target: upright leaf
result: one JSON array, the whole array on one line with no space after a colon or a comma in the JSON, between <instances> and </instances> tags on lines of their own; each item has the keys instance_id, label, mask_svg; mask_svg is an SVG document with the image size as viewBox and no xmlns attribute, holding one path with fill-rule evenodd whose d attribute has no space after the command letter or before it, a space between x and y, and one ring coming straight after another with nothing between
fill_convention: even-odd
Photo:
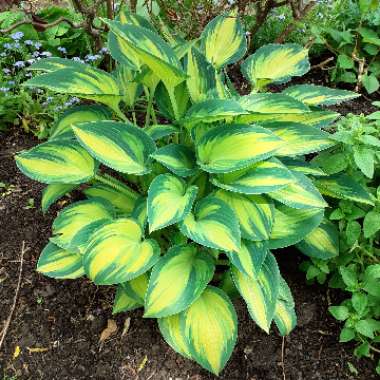
<instances>
[{"instance_id":1,"label":"upright leaf","mask_svg":"<svg viewBox=\"0 0 380 380\"><path fill-rule=\"evenodd\" d=\"M214 65L217 70L228 64L234 63L243 57L247 48L247 43L243 27L235 11L230 13L218 16L209 22L203 31L201 37L201 45L206 57L208 61Z\"/></svg>"},{"instance_id":2,"label":"upright leaf","mask_svg":"<svg viewBox=\"0 0 380 380\"><path fill-rule=\"evenodd\" d=\"M157 318L172 315L181 312L191 305L202 293L211 279L214 273L214 263L211 255L205 252L199 251L195 245L183 245L173 247L157 262L152 271L145 301L145 312L144 317L153 317Z\"/></svg>"},{"instance_id":3,"label":"upright leaf","mask_svg":"<svg viewBox=\"0 0 380 380\"><path fill-rule=\"evenodd\" d=\"M170 174L163 174L156 177L152 182L148 191L148 211L149 229L151 232L182 221L190 212L197 193L198 188L194 186L187 187L186 183L182 180Z\"/></svg>"},{"instance_id":4,"label":"upright leaf","mask_svg":"<svg viewBox=\"0 0 380 380\"><path fill-rule=\"evenodd\" d=\"M51 205L63 196L68 193L76 187L76 185L68 184L50 184L42 191L41 208L43 212L47 211Z\"/></svg>"}]
</instances>

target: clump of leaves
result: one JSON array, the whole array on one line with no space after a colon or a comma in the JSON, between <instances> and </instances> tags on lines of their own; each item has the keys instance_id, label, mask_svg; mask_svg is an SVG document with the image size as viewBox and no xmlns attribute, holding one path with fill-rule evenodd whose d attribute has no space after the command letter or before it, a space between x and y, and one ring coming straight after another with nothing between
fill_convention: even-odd
<instances>
[{"instance_id":1,"label":"clump of leaves","mask_svg":"<svg viewBox=\"0 0 380 380\"><path fill-rule=\"evenodd\" d=\"M44 72L27 82L27 86L39 87L92 100L101 104L76 107L65 113L53 128L49 141L17 155L16 162L21 171L31 178L48 184L43 193L42 207L45 212L51 204L74 188L82 190L87 198L64 208L53 222L53 234L39 259L37 271L54 278L77 278L85 275L98 285L117 285L114 313L145 307L145 318L157 318L161 333L172 348L216 374L222 370L232 353L237 337L237 317L229 295L236 293L243 297L253 320L268 333L274 320L281 335L289 334L296 324L293 297L270 250L290 246L302 241L321 224L326 204L312 180L323 171L303 160L305 155L332 147L337 143L321 128L335 120L339 114L321 109L320 105L331 104L356 97L354 93L315 86L293 86L278 94L264 93L268 84L284 82L309 70L308 53L303 47L293 44L263 46L243 61L242 70L252 85L251 95L240 96L225 73L226 66L237 62L246 55L247 43L243 27L234 13L218 16L207 25L199 41L185 41L166 34L167 42L158 34L147 20L123 11L117 21L103 20L110 28L108 47L117 64L116 71L108 73L82 63L55 58L38 61L31 69ZM146 115L144 127L137 124L141 111ZM317 241L321 250L325 241ZM156 123L165 119L171 123Z\"/></svg>"},{"instance_id":2,"label":"clump of leaves","mask_svg":"<svg viewBox=\"0 0 380 380\"><path fill-rule=\"evenodd\" d=\"M328 173L339 179L342 185L354 178L361 184L354 195L331 188L329 195L338 200L330 202L334 208L328 213L328 219L333 222L337 231L336 246L340 245L339 256L337 251L331 251L330 255L325 251L318 255L308 251L311 260L302 264L302 269L306 271L307 279L324 283L328 278L330 287L343 289L351 295L338 306L332 306L328 309L336 319L345 323L339 338L342 343L354 340L358 342L355 353L358 357L372 357L380 340L380 251L379 247L380 235L380 188L379 184L380 138L380 115L378 111L366 116L349 115L337 124L337 132L331 137L340 143L336 147L322 153L312 161L317 163ZM321 186L328 191L327 182ZM380 362L376 370L380 375ZM365 196L364 188L371 197ZM380 105L379 101L374 104Z\"/></svg>"}]
</instances>

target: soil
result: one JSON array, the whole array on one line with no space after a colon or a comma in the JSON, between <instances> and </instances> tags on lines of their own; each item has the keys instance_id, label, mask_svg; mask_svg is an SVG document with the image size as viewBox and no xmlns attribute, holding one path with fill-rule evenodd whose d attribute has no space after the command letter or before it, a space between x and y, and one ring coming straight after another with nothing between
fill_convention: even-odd
<instances>
[{"instance_id":1,"label":"soil","mask_svg":"<svg viewBox=\"0 0 380 380\"><path fill-rule=\"evenodd\" d=\"M17 305L0 356L0 375L2 379L103 380L179 380L183 379L200 380L218 379L201 368L195 363L181 357L170 348L161 337L155 320L141 318L143 312L137 311L112 316L114 287L97 287L84 279L72 281L58 281L44 277L34 270L41 250L47 242L50 234L50 226L58 211L68 200L61 201L44 216L39 207L42 185L28 179L17 170L13 157L14 152L34 146L38 141L13 129L7 136L2 137L2 147L0 153L0 181L8 186L0 190L0 330L8 317L15 294L19 268L22 241L28 249L23 259L23 272ZM219 379L231 380L311 380L376 379L373 362L366 359L359 361L352 357L353 344L342 344L338 342L340 326L328 313L329 299L334 304L341 302L342 294L321 286L308 286L298 266L302 258L296 250L291 249L276 253L282 272L293 292L297 306L298 326L284 341L284 350L282 356L282 339L273 328L269 336L256 327L242 302L235 302L239 320L239 339L231 359ZM114 319L118 327L117 333L102 343L99 338L109 319ZM359 375L352 374L347 366L350 361L357 369ZM363 110L363 104L356 100L350 108ZM130 326L126 334L122 334L124 323L130 317ZM35 200L35 208L28 207L31 198ZM21 348L18 356L16 347Z\"/></svg>"}]
</instances>

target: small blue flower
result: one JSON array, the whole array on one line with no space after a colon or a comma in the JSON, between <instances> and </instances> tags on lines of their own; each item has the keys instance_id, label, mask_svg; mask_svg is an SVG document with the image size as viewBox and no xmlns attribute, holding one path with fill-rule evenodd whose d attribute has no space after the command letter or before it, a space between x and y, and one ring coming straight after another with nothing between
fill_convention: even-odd
<instances>
[{"instance_id":1,"label":"small blue flower","mask_svg":"<svg viewBox=\"0 0 380 380\"><path fill-rule=\"evenodd\" d=\"M21 68L25 67L25 62L23 61L16 61L13 66L17 68Z\"/></svg>"},{"instance_id":2,"label":"small blue flower","mask_svg":"<svg viewBox=\"0 0 380 380\"><path fill-rule=\"evenodd\" d=\"M77 97L73 97L72 96L71 101L73 104L81 102L79 101L81 100Z\"/></svg>"},{"instance_id":3,"label":"small blue flower","mask_svg":"<svg viewBox=\"0 0 380 380\"><path fill-rule=\"evenodd\" d=\"M0 57L6 57L7 55L7 53L3 52L1 54L0 52Z\"/></svg>"},{"instance_id":4,"label":"small blue flower","mask_svg":"<svg viewBox=\"0 0 380 380\"><path fill-rule=\"evenodd\" d=\"M4 43L3 46L5 49L12 49L13 45L9 43Z\"/></svg>"},{"instance_id":5,"label":"small blue flower","mask_svg":"<svg viewBox=\"0 0 380 380\"><path fill-rule=\"evenodd\" d=\"M84 63L84 61L79 57L73 57L72 60L78 62Z\"/></svg>"},{"instance_id":6,"label":"small blue flower","mask_svg":"<svg viewBox=\"0 0 380 380\"><path fill-rule=\"evenodd\" d=\"M24 43L24 44L28 46L31 46L35 43L33 41L28 39L29 40L25 40Z\"/></svg>"},{"instance_id":7,"label":"small blue flower","mask_svg":"<svg viewBox=\"0 0 380 380\"><path fill-rule=\"evenodd\" d=\"M14 49L20 49L21 46L19 42L16 41L13 46Z\"/></svg>"},{"instance_id":8,"label":"small blue flower","mask_svg":"<svg viewBox=\"0 0 380 380\"><path fill-rule=\"evenodd\" d=\"M34 45L34 46L38 51L42 46L43 45L39 42L35 42Z\"/></svg>"},{"instance_id":9,"label":"small blue flower","mask_svg":"<svg viewBox=\"0 0 380 380\"><path fill-rule=\"evenodd\" d=\"M40 53L37 51L36 51L31 55L36 58L39 57Z\"/></svg>"},{"instance_id":10,"label":"small blue flower","mask_svg":"<svg viewBox=\"0 0 380 380\"><path fill-rule=\"evenodd\" d=\"M6 83L9 83L7 84L11 86L15 85L15 81L11 80L13 81L9 81Z\"/></svg>"},{"instance_id":11,"label":"small blue flower","mask_svg":"<svg viewBox=\"0 0 380 380\"><path fill-rule=\"evenodd\" d=\"M5 93L9 91L10 89L6 87L0 87L0 92L1 92Z\"/></svg>"},{"instance_id":12,"label":"small blue flower","mask_svg":"<svg viewBox=\"0 0 380 380\"><path fill-rule=\"evenodd\" d=\"M22 39L24 37L24 33L20 31L19 31L17 32L16 32L10 35L11 38L16 41Z\"/></svg>"},{"instance_id":13,"label":"small blue flower","mask_svg":"<svg viewBox=\"0 0 380 380\"><path fill-rule=\"evenodd\" d=\"M3 68L3 73L7 75L10 74L11 74L11 70L8 68Z\"/></svg>"},{"instance_id":14,"label":"small blue flower","mask_svg":"<svg viewBox=\"0 0 380 380\"><path fill-rule=\"evenodd\" d=\"M85 57L85 61L89 62L93 62L99 59L100 58L102 57L99 55L88 55Z\"/></svg>"},{"instance_id":15,"label":"small blue flower","mask_svg":"<svg viewBox=\"0 0 380 380\"><path fill-rule=\"evenodd\" d=\"M283 14L278 15L277 17L280 21L284 21L286 18L287 17Z\"/></svg>"},{"instance_id":16,"label":"small blue flower","mask_svg":"<svg viewBox=\"0 0 380 380\"><path fill-rule=\"evenodd\" d=\"M99 54L107 54L109 51L107 47L104 47L99 50Z\"/></svg>"},{"instance_id":17,"label":"small blue flower","mask_svg":"<svg viewBox=\"0 0 380 380\"><path fill-rule=\"evenodd\" d=\"M46 103L47 102L49 103L53 101L53 97L52 96L48 96L46 99Z\"/></svg>"},{"instance_id":18,"label":"small blue flower","mask_svg":"<svg viewBox=\"0 0 380 380\"><path fill-rule=\"evenodd\" d=\"M67 54L67 51L65 47L62 47L60 46L56 49L59 51L64 54Z\"/></svg>"}]
</instances>

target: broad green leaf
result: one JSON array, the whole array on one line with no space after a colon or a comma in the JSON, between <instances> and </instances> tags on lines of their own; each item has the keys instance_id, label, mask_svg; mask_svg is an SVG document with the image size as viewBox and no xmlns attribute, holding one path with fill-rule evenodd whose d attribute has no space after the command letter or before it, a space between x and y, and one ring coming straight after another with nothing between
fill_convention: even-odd
<instances>
[{"instance_id":1,"label":"broad green leaf","mask_svg":"<svg viewBox=\"0 0 380 380\"><path fill-rule=\"evenodd\" d=\"M161 174L154 179L151 184L148 191L148 204L147 202L148 212L149 228L150 232L154 231L179 222L183 220L190 212L198 190L196 186L187 187L186 183L182 180L170 174Z\"/></svg>"},{"instance_id":2,"label":"broad green leaf","mask_svg":"<svg viewBox=\"0 0 380 380\"><path fill-rule=\"evenodd\" d=\"M148 275L145 273L129 281L119 284L116 291L113 309L112 314L133 310L140 307L144 306L144 300L145 294L147 290L148 284Z\"/></svg>"},{"instance_id":3,"label":"broad green leaf","mask_svg":"<svg viewBox=\"0 0 380 380\"><path fill-rule=\"evenodd\" d=\"M152 31L155 32L155 28L154 27L149 21L147 18L137 13L130 12L128 8L124 7L118 14L118 20L123 24L132 24L138 26L143 27Z\"/></svg>"},{"instance_id":4,"label":"broad green leaf","mask_svg":"<svg viewBox=\"0 0 380 380\"><path fill-rule=\"evenodd\" d=\"M246 302L250 315L260 328L269 333L270 326L274 316L280 284L280 274L278 266L274 256L270 253L268 253L265 259L260 272L255 276L251 277L243 273L235 267L232 268L232 278L239 292Z\"/></svg>"},{"instance_id":5,"label":"broad green leaf","mask_svg":"<svg viewBox=\"0 0 380 380\"><path fill-rule=\"evenodd\" d=\"M76 185L68 184L60 184L56 183L58 184L51 184L44 188L43 192L42 190L41 208L44 213L48 210L50 206L63 196L68 193L76 187L78 187Z\"/></svg>"},{"instance_id":6,"label":"broad green leaf","mask_svg":"<svg viewBox=\"0 0 380 380\"><path fill-rule=\"evenodd\" d=\"M242 238L254 241L268 240L271 232L274 214L274 208L270 201L261 196L255 195L246 195L234 193L223 190L217 190L214 195L228 204L234 212L239 222Z\"/></svg>"},{"instance_id":7,"label":"broad green leaf","mask_svg":"<svg viewBox=\"0 0 380 380\"><path fill-rule=\"evenodd\" d=\"M53 235L50 239L53 243L64 249L75 252L83 253L84 249L93 230L97 228L114 217L114 213L111 204L101 200L96 199L76 202L65 208L59 213L52 225Z\"/></svg>"},{"instance_id":8,"label":"broad green leaf","mask_svg":"<svg viewBox=\"0 0 380 380\"><path fill-rule=\"evenodd\" d=\"M281 336L288 335L295 327L297 323L297 317L294 308L294 301L289 287L283 278L280 275L280 284L279 293L276 305L275 313L274 317L274 321L279 331Z\"/></svg>"},{"instance_id":9,"label":"broad green leaf","mask_svg":"<svg viewBox=\"0 0 380 380\"><path fill-rule=\"evenodd\" d=\"M105 21L115 35L125 41L129 47L142 63L146 64L154 73L158 77L164 82L166 87L173 88L186 79L186 76L176 55L172 48L157 34L148 29L142 27L129 24L122 24L116 21Z\"/></svg>"},{"instance_id":10,"label":"broad green leaf","mask_svg":"<svg viewBox=\"0 0 380 380\"><path fill-rule=\"evenodd\" d=\"M331 223L324 219L321 224L306 236L304 240L297 244L297 248L306 255L310 257L319 259L323 260L327 260L332 258L338 256L339 252L339 234L337 229L334 224Z\"/></svg>"},{"instance_id":11,"label":"broad green leaf","mask_svg":"<svg viewBox=\"0 0 380 380\"><path fill-rule=\"evenodd\" d=\"M160 249L156 241L149 239L144 240L142 235L143 233L141 226L135 220L126 218L121 218L114 221L108 222L96 230L91 237L84 254L83 261L87 276L97 285L105 285L118 284L136 278L151 268L158 261L160 254Z\"/></svg>"},{"instance_id":12,"label":"broad green leaf","mask_svg":"<svg viewBox=\"0 0 380 380\"><path fill-rule=\"evenodd\" d=\"M227 295L220 289L212 286L208 286L199 298L186 310L180 314L181 333L185 338L186 345L189 349L191 357L203 367L215 374L218 375L225 365L231 355L237 339L237 318L235 310Z\"/></svg>"},{"instance_id":13,"label":"broad green leaf","mask_svg":"<svg viewBox=\"0 0 380 380\"><path fill-rule=\"evenodd\" d=\"M189 51L187 57L187 86L192 102L195 103L203 101L207 99L217 97L216 78L216 73L214 68L206 59L203 54L193 47Z\"/></svg>"},{"instance_id":14,"label":"broad green leaf","mask_svg":"<svg viewBox=\"0 0 380 380\"><path fill-rule=\"evenodd\" d=\"M109 202L118 210L123 213L127 213L128 214L132 212L136 204L139 195L123 183L113 178L109 178L109 184L98 182L83 191L85 195L89 198L97 198L104 199Z\"/></svg>"},{"instance_id":15,"label":"broad green leaf","mask_svg":"<svg viewBox=\"0 0 380 380\"><path fill-rule=\"evenodd\" d=\"M365 215L363 223L363 229L365 238L369 238L375 234L380 230L380 212L375 210L371 210Z\"/></svg>"},{"instance_id":16,"label":"broad green leaf","mask_svg":"<svg viewBox=\"0 0 380 380\"><path fill-rule=\"evenodd\" d=\"M248 112L244 110L236 100L230 99L208 99L201 102L194 104L187 112L184 118L183 122L189 125L200 123L211 123L219 120L230 119L235 116L247 114Z\"/></svg>"},{"instance_id":17,"label":"broad green leaf","mask_svg":"<svg viewBox=\"0 0 380 380\"><path fill-rule=\"evenodd\" d=\"M75 61L71 59L55 57L49 57L51 58L46 58L38 60L28 67L27 71L41 71L47 73L57 71L63 69L75 69L82 70L87 65L79 61Z\"/></svg>"},{"instance_id":18,"label":"broad green leaf","mask_svg":"<svg viewBox=\"0 0 380 380\"><path fill-rule=\"evenodd\" d=\"M303 174L296 172L291 173L297 180L297 182L292 183L281 189L268 193L270 197L290 207L298 209L321 208L327 207L327 204L313 183L308 177Z\"/></svg>"},{"instance_id":19,"label":"broad green leaf","mask_svg":"<svg viewBox=\"0 0 380 380\"><path fill-rule=\"evenodd\" d=\"M320 178L313 180L316 186L322 194L335 198L349 200L356 202L370 205L374 205L374 197L369 193L367 189L350 177L345 174L341 174L332 176Z\"/></svg>"},{"instance_id":20,"label":"broad green leaf","mask_svg":"<svg viewBox=\"0 0 380 380\"><path fill-rule=\"evenodd\" d=\"M221 188L234 192L249 194L257 194L268 193L285 187L292 183L296 182L296 178L286 166L276 159L273 158L268 160L251 165L246 168L235 171L230 173L218 174L211 180L213 184Z\"/></svg>"},{"instance_id":21,"label":"broad green leaf","mask_svg":"<svg viewBox=\"0 0 380 380\"><path fill-rule=\"evenodd\" d=\"M145 132L155 141L172 134L179 133L179 129L175 126L170 124L153 124L144 129Z\"/></svg>"},{"instance_id":22,"label":"broad green leaf","mask_svg":"<svg viewBox=\"0 0 380 380\"><path fill-rule=\"evenodd\" d=\"M85 274L82 262L82 256L77 253L67 251L50 242L49 242L42 251L37 264L37 271L45 275L46 276L58 279L77 279Z\"/></svg>"},{"instance_id":23,"label":"broad green leaf","mask_svg":"<svg viewBox=\"0 0 380 380\"><path fill-rule=\"evenodd\" d=\"M289 87L285 89L282 93L293 97L301 101L306 104L311 106L330 105L338 104L342 102L350 100L356 98L360 96L360 94L346 90L336 89L316 85L306 84L300 85L294 85Z\"/></svg>"},{"instance_id":24,"label":"broad green leaf","mask_svg":"<svg viewBox=\"0 0 380 380\"><path fill-rule=\"evenodd\" d=\"M256 52L248 57L244 62L241 67L244 74L254 87L258 89L270 83L283 83L288 81L294 76L303 76L310 68L310 64L308 60L308 50L297 44L291 43L286 44L267 44L256 50Z\"/></svg>"},{"instance_id":25,"label":"broad green leaf","mask_svg":"<svg viewBox=\"0 0 380 380\"><path fill-rule=\"evenodd\" d=\"M165 340L175 351L179 353L183 356L187 358L191 359L190 348L185 336L181 327L181 317L182 313L166 317L158 318L158 323L161 334Z\"/></svg>"},{"instance_id":26,"label":"broad green leaf","mask_svg":"<svg viewBox=\"0 0 380 380\"><path fill-rule=\"evenodd\" d=\"M196 204L193 212L187 215L181 225L181 231L183 234L197 243L212 248L221 249L227 251L238 251L240 248L240 232L239 223L232 209L223 201L213 196L209 196L202 199Z\"/></svg>"},{"instance_id":27,"label":"broad green leaf","mask_svg":"<svg viewBox=\"0 0 380 380\"><path fill-rule=\"evenodd\" d=\"M273 114L302 114L306 112L310 112L309 107L300 101L297 100L290 96L278 93L256 93L240 97L239 102L243 109L252 113Z\"/></svg>"},{"instance_id":28,"label":"broad green leaf","mask_svg":"<svg viewBox=\"0 0 380 380\"><path fill-rule=\"evenodd\" d=\"M94 105L83 105L79 106L73 107L64 112L53 126L50 135L49 140L57 139L66 138L66 137L75 138L71 127L79 123L93 121L104 120L111 119L112 116L110 111L106 108L102 106Z\"/></svg>"},{"instance_id":29,"label":"broad green leaf","mask_svg":"<svg viewBox=\"0 0 380 380\"><path fill-rule=\"evenodd\" d=\"M365 176L371 179L372 179L374 174L375 168L375 152L373 149L364 147L362 146L355 146L357 147L353 147L353 154L354 160L357 166Z\"/></svg>"},{"instance_id":30,"label":"broad green leaf","mask_svg":"<svg viewBox=\"0 0 380 380\"><path fill-rule=\"evenodd\" d=\"M94 100L107 105L114 109L117 108L123 94L120 89L114 77L106 72L95 68L89 65L82 65L75 68L65 68L39 75L22 84L27 87L40 87L55 92L74 95L82 98Z\"/></svg>"},{"instance_id":31,"label":"broad green leaf","mask_svg":"<svg viewBox=\"0 0 380 380\"><path fill-rule=\"evenodd\" d=\"M318 208L312 209L294 209L283 205L276 206L275 213L274 222L271 235L269 242L269 249L277 249L293 245L304 239L305 237L321 223L324 214L323 209Z\"/></svg>"},{"instance_id":32,"label":"broad green leaf","mask_svg":"<svg viewBox=\"0 0 380 380\"><path fill-rule=\"evenodd\" d=\"M217 70L228 64L236 62L244 56L247 49L247 43L243 27L237 15L237 12L229 12L231 13L218 16L209 22L203 31L201 37L201 46L208 61L214 65Z\"/></svg>"},{"instance_id":33,"label":"broad green leaf","mask_svg":"<svg viewBox=\"0 0 380 380\"><path fill-rule=\"evenodd\" d=\"M118 65L116 69L112 73L116 79L123 94L123 101L127 107L133 108L138 98L141 94L142 90L142 86L136 79L136 72L128 66L124 65Z\"/></svg>"},{"instance_id":34,"label":"broad green leaf","mask_svg":"<svg viewBox=\"0 0 380 380\"><path fill-rule=\"evenodd\" d=\"M49 184L78 184L86 182L94 177L97 167L94 160L76 141L68 140L62 141L53 141L43 143L27 151L22 152L16 155L16 163L19 169L27 176L37 181Z\"/></svg>"},{"instance_id":35,"label":"broad green leaf","mask_svg":"<svg viewBox=\"0 0 380 380\"><path fill-rule=\"evenodd\" d=\"M184 145L176 144L170 144L156 150L151 156L154 159L159 162L175 174L182 177L187 177L195 174L197 170L196 163L195 155L192 149Z\"/></svg>"},{"instance_id":36,"label":"broad green leaf","mask_svg":"<svg viewBox=\"0 0 380 380\"><path fill-rule=\"evenodd\" d=\"M78 140L96 159L115 170L125 173L141 175L145 174L151 170L148 167L150 154L154 152L155 148L154 142L143 130L136 127L131 124L111 121L99 121L77 124L73 129Z\"/></svg>"},{"instance_id":37,"label":"broad green leaf","mask_svg":"<svg viewBox=\"0 0 380 380\"><path fill-rule=\"evenodd\" d=\"M160 111L167 119L172 120L178 120L182 118L188 109L188 105L190 98L186 87L186 83L182 82L173 89L173 93L171 96L164 84L160 82L157 87L155 94L155 100ZM174 101L177 108L176 112L173 107L173 103Z\"/></svg>"},{"instance_id":38,"label":"broad green leaf","mask_svg":"<svg viewBox=\"0 0 380 380\"><path fill-rule=\"evenodd\" d=\"M266 242L258 242L242 241L241 248L238 252L226 252L229 258L233 265L243 274L252 278L257 278L261 270L267 255L269 253L268 246Z\"/></svg>"},{"instance_id":39,"label":"broad green leaf","mask_svg":"<svg viewBox=\"0 0 380 380\"><path fill-rule=\"evenodd\" d=\"M237 117L235 121L239 123L246 123L248 124L256 122L265 127L265 122L292 122L299 123L307 125L311 127L315 127L322 128L327 126L337 119L341 114L331 111L317 111L313 111L302 113L274 113L270 114L258 113L251 113L248 115L242 115Z\"/></svg>"},{"instance_id":40,"label":"broad green leaf","mask_svg":"<svg viewBox=\"0 0 380 380\"><path fill-rule=\"evenodd\" d=\"M371 94L375 92L380 88L380 84L375 74L369 74L371 75L366 74L363 76L362 81L364 87L368 93L369 94Z\"/></svg>"},{"instance_id":41,"label":"broad green leaf","mask_svg":"<svg viewBox=\"0 0 380 380\"><path fill-rule=\"evenodd\" d=\"M212 257L206 252L199 251L195 245L184 245L172 247L153 267L145 300L145 310L144 317L152 317L159 318L179 313L189 307L202 293L213 276L215 267Z\"/></svg>"},{"instance_id":42,"label":"broad green leaf","mask_svg":"<svg viewBox=\"0 0 380 380\"><path fill-rule=\"evenodd\" d=\"M277 136L286 142L276 153L277 156L295 156L318 152L336 145L336 141L330 138L330 134L319 129L299 123L289 122L274 122L272 123L265 123L265 128L269 129Z\"/></svg>"},{"instance_id":43,"label":"broad green leaf","mask_svg":"<svg viewBox=\"0 0 380 380\"><path fill-rule=\"evenodd\" d=\"M231 172L246 167L250 164L264 160L272 156L284 143L283 141L268 130L261 127L237 124L228 124L216 127L205 133L196 146L198 163L204 171L215 173L222 173Z\"/></svg>"}]
</instances>

